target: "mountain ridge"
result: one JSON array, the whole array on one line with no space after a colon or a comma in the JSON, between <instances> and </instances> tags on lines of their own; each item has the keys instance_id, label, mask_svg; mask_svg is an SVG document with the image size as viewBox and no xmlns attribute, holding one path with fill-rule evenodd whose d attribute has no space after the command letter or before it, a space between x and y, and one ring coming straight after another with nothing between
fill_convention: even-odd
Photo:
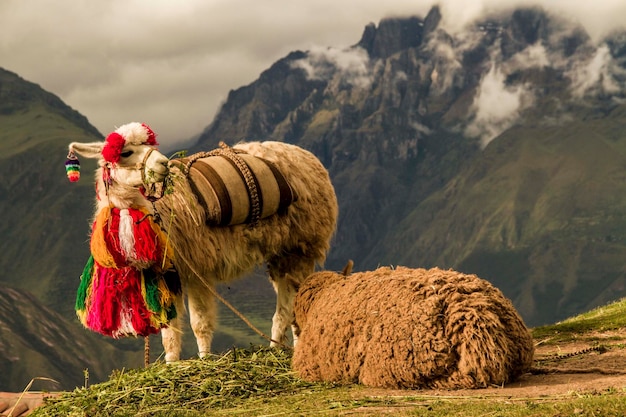
<instances>
[{"instance_id":1,"label":"mountain ridge","mask_svg":"<svg viewBox=\"0 0 626 417\"><path fill-rule=\"evenodd\" d=\"M441 11L434 7L426 17L391 18L366 26L359 40L350 48L317 48L289 53L260 74L253 83L231 90L221 109L189 152L214 149L219 141L276 140L297 144L315 153L328 169L339 198L340 219L326 267L339 271L349 259L355 260L355 270L369 270L381 265L454 268L489 280L511 298L529 326L557 321L626 295L626 274L621 265L626 245L623 190L626 149L626 35L618 32L596 45L582 29L533 7L480 20L461 34L449 34L440 27ZM80 183L69 184L62 169L68 142L102 140L102 136L84 117L35 84L0 68L0 215L4 220L0 225L0 279L5 287L30 292L48 308L77 328L72 305L81 270L88 255L89 223L93 208L93 164L85 160ZM268 329L274 304L267 279L249 279L219 289L260 327ZM230 317L215 339L220 349L255 339L247 328ZM139 347L132 341L114 341L108 354L137 358ZM41 308L22 315L24 319L46 313ZM76 337L91 337L81 328ZM193 352L193 339L185 342Z\"/></svg>"},{"instance_id":2,"label":"mountain ridge","mask_svg":"<svg viewBox=\"0 0 626 417\"><path fill-rule=\"evenodd\" d=\"M211 147L220 138L243 140L284 140L304 146L319 156L329 170L341 203L338 232L326 266L339 270L350 257L358 270L372 269L381 264L450 267L474 273L499 284L532 325L555 321L625 294L619 256L609 256L611 266L594 278L589 261L582 260L576 267L568 266L566 253L571 250L622 251L622 242L615 240L610 249L586 233L623 228L620 198L601 200L602 195L620 195L621 185L617 180L603 181L601 175L618 176L622 161L626 67L622 33L613 33L604 41L595 45L581 26L533 6L483 18L460 34L450 34L440 27L441 11L435 6L426 17L390 18L366 27L359 41L347 49L319 48L291 54L280 60L280 71L273 65L245 89L249 97L270 90L278 98L282 96L276 88L304 77L302 99L294 96L280 102L282 110L267 117L268 109L241 95L233 93L199 140L198 147ZM577 188L565 178L578 168L586 182ZM536 247L548 245L557 266L546 267L547 258ZM604 216L600 201L617 206L610 218ZM515 260L516 270L503 269L502 259ZM583 235L578 245L568 246L564 240L577 238L576 232ZM561 269L567 271L563 286L554 275ZM594 164L607 164L614 169L594 172ZM501 154L508 157L503 167L493 163ZM568 221L583 224L568 229L559 224ZM242 122L238 109L244 109L249 116ZM595 155L604 155L604 161L592 161ZM580 207L577 212L569 201L574 199ZM604 289L589 293L588 286ZM587 149L575 155L575 147ZM508 196L500 198L498 187ZM532 138L545 136L545 143ZM562 163L563 172L553 166ZM534 153L540 159L532 163Z\"/></svg>"}]
</instances>

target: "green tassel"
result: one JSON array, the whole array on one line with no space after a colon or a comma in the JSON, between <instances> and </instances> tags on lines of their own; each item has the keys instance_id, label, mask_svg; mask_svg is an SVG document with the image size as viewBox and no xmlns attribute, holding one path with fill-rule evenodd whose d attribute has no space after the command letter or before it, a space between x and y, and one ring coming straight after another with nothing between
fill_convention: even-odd
<instances>
[{"instance_id":1,"label":"green tassel","mask_svg":"<svg viewBox=\"0 0 626 417\"><path fill-rule=\"evenodd\" d=\"M86 309L86 300L88 296L89 287L91 286L94 266L94 260L93 256L90 256L85 266L81 275L81 281L77 291L77 295L76 299L75 308L78 312Z\"/></svg>"},{"instance_id":2,"label":"green tassel","mask_svg":"<svg viewBox=\"0 0 626 417\"><path fill-rule=\"evenodd\" d=\"M143 271L145 283L146 293L146 304L149 310L156 313L160 313L163 307L162 305L161 307L158 287L158 278L155 272L151 269L147 269Z\"/></svg>"},{"instance_id":3,"label":"green tassel","mask_svg":"<svg viewBox=\"0 0 626 417\"><path fill-rule=\"evenodd\" d=\"M169 322L177 317L177 313L176 309L175 304L172 304L166 311L166 316L168 320Z\"/></svg>"}]
</instances>

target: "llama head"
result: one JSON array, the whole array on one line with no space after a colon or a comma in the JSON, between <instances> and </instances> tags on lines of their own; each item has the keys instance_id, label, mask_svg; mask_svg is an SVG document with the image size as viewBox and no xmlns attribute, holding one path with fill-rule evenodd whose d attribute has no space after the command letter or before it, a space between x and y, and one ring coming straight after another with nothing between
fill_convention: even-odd
<instances>
[{"instance_id":1,"label":"llama head","mask_svg":"<svg viewBox=\"0 0 626 417\"><path fill-rule=\"evenodd\" d=\"M156 134L146 125L141 123L133 122L120 127L113 132L102 142L83 143L73 142L69 145L69 153L76 153L84 157L98 160L105 179L129 187L139 188L145 185L162 182L168 173L168 159L157 150Z\"/></svg>"}]
</instances>

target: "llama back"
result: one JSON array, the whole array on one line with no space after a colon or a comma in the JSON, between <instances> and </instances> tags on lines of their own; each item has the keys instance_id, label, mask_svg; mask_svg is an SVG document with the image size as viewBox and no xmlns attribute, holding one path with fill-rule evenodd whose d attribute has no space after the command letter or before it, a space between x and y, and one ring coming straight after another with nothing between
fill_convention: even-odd
<instances>
[{"instance_id":1,"label":"llama back","mask_svg":"<svg viewBox=\"0 0 626 417\"><path fill-rule=\"evenodd\" d=\"M207 214L182 170L174 164L171 169L174 190L155 203L163 225L167 231L176 252L185 257L185 261L174 262L184 270L186 262L193 262L192 267L200 274L224 282L251 270L255 266L282 254L294 253L316 261L320 266L324 262L336 224L338 210L336 197L326 169L312 153L296 146L279 142L251 142L235 145L233 149L240 150L268 161L278 169L291 188L295 200L285 209L273 215L261 219L254 225L243 224L226 226L212 226L206 223Z\"/></svg>"}]
</instances>

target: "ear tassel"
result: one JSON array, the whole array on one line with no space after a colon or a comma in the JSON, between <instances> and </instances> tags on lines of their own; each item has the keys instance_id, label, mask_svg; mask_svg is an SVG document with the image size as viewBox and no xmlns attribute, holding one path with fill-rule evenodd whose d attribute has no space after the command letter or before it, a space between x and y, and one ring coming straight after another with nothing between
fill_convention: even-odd
<instances>
[{"instance_id":1,"label":"ear tassel","mask_svg":"<svg viewBox=\"0 0 626 417\"><path fill-rule=\"evenodd\" d=\"M74 152L70 150L67 157L65 164L66 173L68 178L70 182L77 182L80 178L80 163L77 157Z\"/></svg>"}]
</instances>

